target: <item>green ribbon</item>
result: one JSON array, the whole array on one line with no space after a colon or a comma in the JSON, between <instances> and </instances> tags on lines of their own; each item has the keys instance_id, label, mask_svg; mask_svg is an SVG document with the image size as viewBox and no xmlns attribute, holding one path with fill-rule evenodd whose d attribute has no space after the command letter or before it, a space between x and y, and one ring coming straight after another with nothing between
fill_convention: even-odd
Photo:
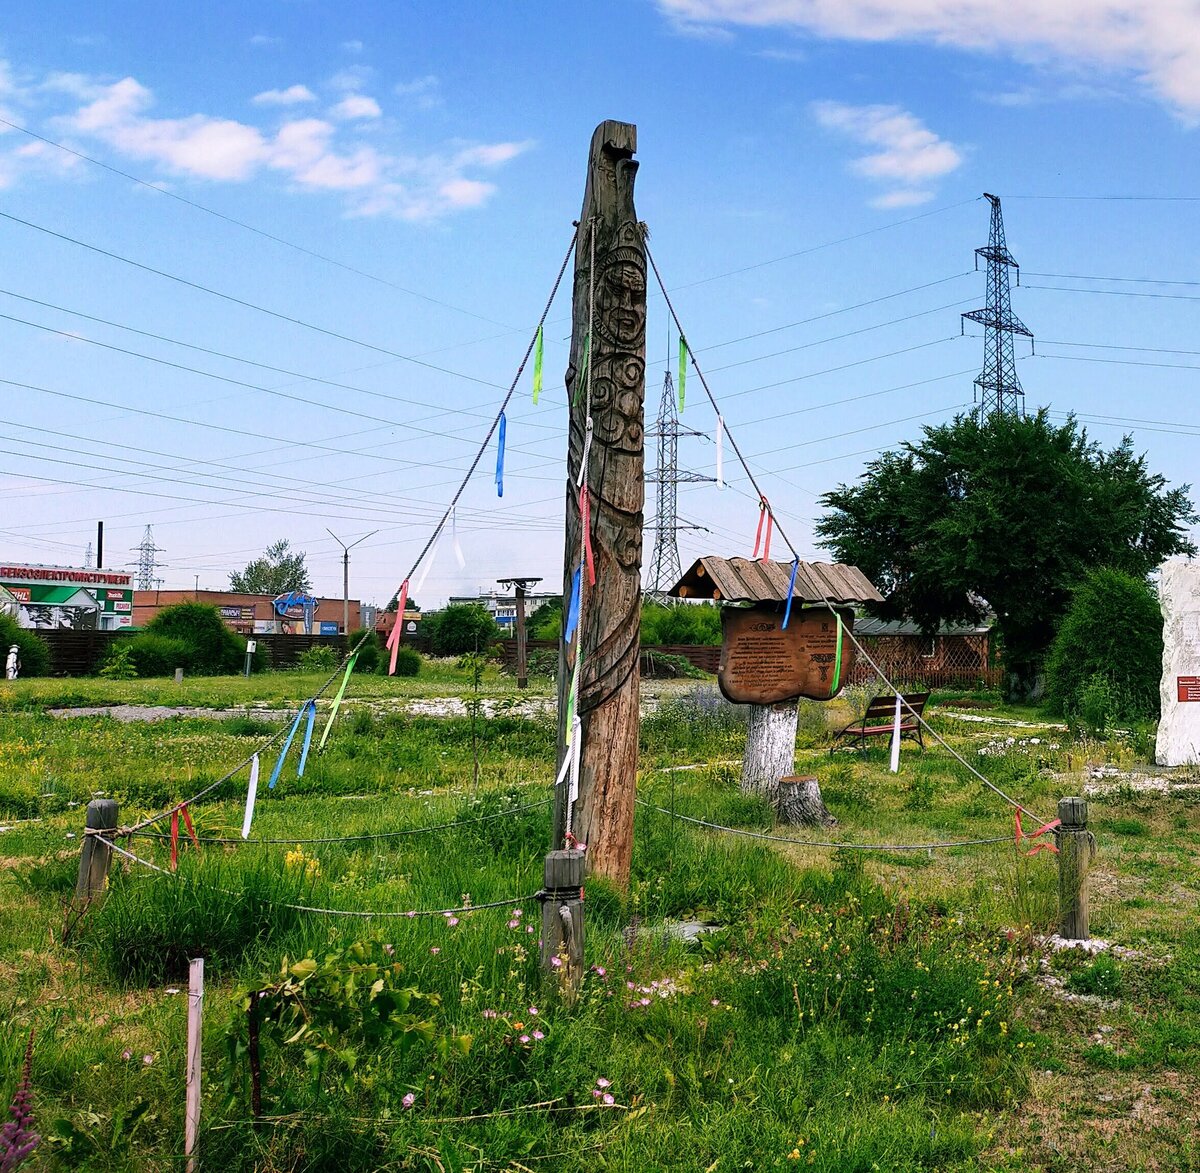
<instances>
[{"instance_id":1,"label":"green ribbon","mask_svg":"<svg viewBox=\"0 0 1200 1173\"><path fill-rule=\"evenodd\" d=\"M581 368L576 378L574 394L572 398L572 407L578 403L580 393L586 385L590 363L590 333L585 336L581 364Z\"/></svg>"},{"instance_id":2,"label":"green ribbon","mask_svg":"<svg viewBox=\"0 0 1200 1173\"><path fill-rule=\"evenodd\" d=\"M319 743L319 750L323 750L335 720L357 658L358 653L354 652L349 658L341 684L334 700L328 720ZM401 622L403 615L397 618L397 623Z\"/></svg>"},{"instance_id":3,"label":"green ribbon","mask_svg":"<svg viewBox=\"0 0 1200 1173\"><path fill-rule=\"evenodd\" d=\"M535 407L538 403L543 383L543 359L544 355L543 338L543 328L539 325L536 336L532 382L532 401Z\"/></svg>"},{"instance_id":4,"label":"green ribbon","mask_svg":"<svg viewBox=\"0 0 1200 1173\"><path fill-rule=\"evenodd\" d=\"M684 409L688 351L687 343L684 336L680 335L679 342L679 353L677 386L678 390L678 410L682 413Z\"/></svg>"},{"instance_id":5,"label":"green ribbon","mask_svg":"<svg viewBox=\"0 0 1200 1173\"><path fill-rule=\"evenodd\" d=\"M577 704L580 665L582 658L581 649L577 647L576 658L567 700L565 743L568 747L572 744L574 721Z\"/></svg>"},{"instance_id":6,"label":"green ribbon","mask_svg":"<svg viewBox=\"0 0 1200 1173\"><path fill-rule=\"evenodd\" d=\"M840 612L835 609L836 625L836 649L832 683L831 688L831 696L837 692L841 675L842 659L843 623Z\"/></svg>"}]
</instances>

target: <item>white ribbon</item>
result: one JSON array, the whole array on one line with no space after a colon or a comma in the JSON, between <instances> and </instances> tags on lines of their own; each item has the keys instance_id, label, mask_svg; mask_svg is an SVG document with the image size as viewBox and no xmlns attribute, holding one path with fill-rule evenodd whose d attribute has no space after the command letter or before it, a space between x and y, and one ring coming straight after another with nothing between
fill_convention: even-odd
<instances>
[{"instance_id":1,"label":"white ribbon","mask_svg":"<svg viewBox=\"0 0 1200 1173\"><path fill-rule=\"evenodd\" d=\"M245 813L241 833L244 840L249 836L256 798L259 778L259 757L257 753L252 757L248 790Z\"/></svg>"},{"instance_id":2,"label":"white ribbon","mask_svg":"<svg viewBox=\"0 0 1200 1173\"><path fill-rule=\"evenodd\" d=\"M896 698L895 713L891 744L890 772L898 774L899 768L902 712L901 695L897 692Z\"/></svg>"}]
</instances>

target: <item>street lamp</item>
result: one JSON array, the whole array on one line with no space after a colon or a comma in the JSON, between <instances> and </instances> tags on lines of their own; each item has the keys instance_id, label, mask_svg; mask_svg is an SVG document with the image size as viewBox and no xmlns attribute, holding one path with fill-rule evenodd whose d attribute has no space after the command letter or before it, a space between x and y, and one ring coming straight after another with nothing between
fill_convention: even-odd
<instances>
[{"instance_id":1,"label":"street lamp","mask_svg":"<svg viewBox=\"0 0 1200 1173\"><path fill-rule=\"evenodd\" d=\"M343 633L344 637L349 637L348 610L348 583L349 561L349 550L379 531L375 530L347 545L327 528L330 535L343 549Z\"/></svg>"}]
</instances>

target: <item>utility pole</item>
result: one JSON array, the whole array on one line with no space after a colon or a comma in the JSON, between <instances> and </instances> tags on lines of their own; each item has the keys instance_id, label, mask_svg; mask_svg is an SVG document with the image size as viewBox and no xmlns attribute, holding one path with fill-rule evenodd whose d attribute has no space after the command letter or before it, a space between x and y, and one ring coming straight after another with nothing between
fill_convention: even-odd
<instances>
[{"instance_id":1,"label":"utility pole","mask_svg":"<svg viewBox=\"0 0 1200 1173\"><path fill-rule=\"evenodd\" d=\"M1013 335L1018 334L1034 339L1033 333L1011 312L1009 268L1016 271L1019 286L1019 265L1006 247L1000 197L984 193L991 206L989 245L975 250L977 269L980 256L987 261L987 291L985 307L962 314L962 318L984 325L985 355L983 369L975 381L978 418L983 421L994 415L1010 414L1020 416L1024 414L1024 393L1016 371Z\"/></svg>"},{"instance_id":2,"label":"utility pole","mask_svg":"<svg viewBox=\"0 0 1200 1173\"><path fill-rule=\"evenodd\" d=\"M575 249L572 343L566 381L570 410L567 467L563 608L569 608L577 571L581 584L578 631L561 645L558 680L558 760L561 768L568 752L578 753L578 798L571 807L569 781L556 787L553 849L568 847L567 832L587 847L588 870L623 888L628 885L632 849L639 724L639 641L644 490L646 267L645 236L634 207L636 126L609 120L598 125L591 140L587 181ZM576 707L579 739L567 747L569 698L578 664ZM592 586L583 552L582 483L596 580Z\"/></svg>"},{"instance_id":3,"label":"utility pole","mask_svg":"<svg viewBox=\"0 0 1200 1173\"><path fill-rule=\"evenodd\" d=\"M515 592L516 610L515 624L516 640L516 671L518 688L524 689L528 686L527 667L527 643L525 601L527 590L541 581L541 577L511 577L496 580L501 586L513 588Z\"/></svg>"},{"instance_id":4,"label":"utility pole","mask_svg":"<svg viewBox=\"0 0 1200 1173\"><path fill-rule=\"evenodd\" d=\"M363 536L348 545L326 528L330 535L343 549L343 618L342 631L344 638L350 635L348 620L348 585L349 563L349 550L377 533L378 529ZM398 616L396 621L401 622L404 617Z\"/></svg>"},{"instance_id":5,"label":"utility pole","mask_svg":"<svg viewBox=\"0 0 1200 1173\"><path fill-rule=\"evenodd\" d=\"M657 467L645 476L646 484L657 484L655 538L647 581L646 596L662 603L673 602L668 593L679 581L682 576L677 537L679 530L700 528L678 520L678 484L712 482L716 478L678 468L678 446L680 436L702 437L703 433L683 427L678 419L677 404L671 373L666 370L655 429L647 434L647 438L657 437Z\"/></svg>"}]
</instances>

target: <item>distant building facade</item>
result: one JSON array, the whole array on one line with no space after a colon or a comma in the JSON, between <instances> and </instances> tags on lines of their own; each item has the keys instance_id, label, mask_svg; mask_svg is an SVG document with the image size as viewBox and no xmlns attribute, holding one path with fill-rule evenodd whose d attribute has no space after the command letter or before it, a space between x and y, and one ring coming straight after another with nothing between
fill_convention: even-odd
<instances>
[{"instance_id":1,"label":"distant building facade","mask_svg":"<svg viewBox=\"0 0 1200 1173\"><path fill-rule=\"evenodd\" d=\"M133 620L136 627L144 627L164 608L182 603L198 602L216 606L227 626L244 635L265 634L305 634L306 623L302 607L277 605L274 596L221 591L191 590L138 590L133 595ZM312 618L311 634L334 635L341 633L343 610L343 599L317 598ZM361 626L362 605L359 600L351 599L349 603L350 630L354 630Z\"/></svg>"},{"instance_id":2,"label":"distant building facade","mask_svg":"<svg viewBox=\"0 0 1200 1173\"><path fill-rule=\"evenodd\" d=\"M16 563L0 563L0 585L7 610L12 610L15 601L15 619L20 626L32 629L113 630L134 625L133 581L131 573L123 571Z\"/></svg>"},{"instance_id":3,"label":"distant building facade","mask_svg":"<svg viewBox=\"0 0 1200 1173\"><path fill-rule=\"evenodd\" d=\"M501 629L511 630L515 629L516 613L516 593L503 593L495 591L481 592L476 596L450 596L449 605L473 604L482 606L490 612ZM535 610L546 602L557 601L562 597L559 593L529 591L525 596L525 612L527 617Z\"/></svg>"}]
</instances>

